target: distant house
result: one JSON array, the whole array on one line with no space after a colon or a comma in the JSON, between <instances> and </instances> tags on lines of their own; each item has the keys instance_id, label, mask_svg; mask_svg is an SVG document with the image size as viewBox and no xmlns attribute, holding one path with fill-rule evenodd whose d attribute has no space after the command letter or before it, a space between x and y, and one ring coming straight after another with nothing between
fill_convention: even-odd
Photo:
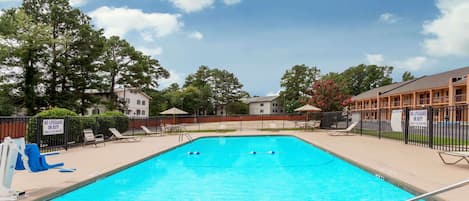
<instances>
[{"instance_id":1,"label":"distant house","mask_svg":"<svg viewBox=\"0 0 469 201\"><path fill-rule=\"evenodd\" d=\"M119 101L121 102L123 106L124 114L129 117L149 117L149 101L152 98L140 90L136 88L117 88L114 92L117 96ZM105 106L101 104L99 104L87 109L87 115L90 115L103 113L107 110ZM91 93L101 97L102 101L107 101L108 93L101 92L94 90L88 90L87 93Z\"/></svg>"},{"instance_id":2,"label":"distant house","mask_svg":"<svg viewBox=\"0 0 469 201\"><path fill-rule=\"evenodd\" d=\"M258 115L265 114L263 115L270 114L279 114L284 113L284 108L280 105L279 100L279 96L266 96L262 97L258 97L246 98L241 99L243 102L249 105L249 114L252 115Z\"/></svg>"}]
</instances>

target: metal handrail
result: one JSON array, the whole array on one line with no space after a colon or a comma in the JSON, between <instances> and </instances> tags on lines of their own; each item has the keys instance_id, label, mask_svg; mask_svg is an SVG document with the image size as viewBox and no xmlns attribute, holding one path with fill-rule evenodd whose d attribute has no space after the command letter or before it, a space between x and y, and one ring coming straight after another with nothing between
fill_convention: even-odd
<instances>
[{"instance_id":1,"label":"metal handrail","mask_svg":"<svg viewBox=\"0 0 469 201\"><path fill-rule=\"evenodd\" d=\"M414 201L425 198L442 193L446 192L450 190L464 186L469 184L469 179L463 181L444 187L439 189L431 192L426 193L421 195L407 200L408 201Z\"/></svg>"}]
</instances>

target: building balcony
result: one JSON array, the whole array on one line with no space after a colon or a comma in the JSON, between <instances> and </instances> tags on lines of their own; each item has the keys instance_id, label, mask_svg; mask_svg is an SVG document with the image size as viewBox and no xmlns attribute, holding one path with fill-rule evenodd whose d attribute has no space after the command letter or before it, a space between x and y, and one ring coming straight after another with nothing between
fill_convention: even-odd
<instances>
[{"instance_id":1,"label":"building balcony","mask_svg":"<svg viewBox=\"0 0 469 201\"><path fill-rule=\"evenodd\" d=\"M432 103L433 102L435 104L448 103L449 101L449 100L448 96L442 96L440 97L433 97Z\"/></svg>"},{"instance_id":2,"label":"building balcony","mask_svg":"<svg viewBox=\"0 0 469 201\"><path fill-rule=\"evenodd\" d=\"M399 107L400 105L400 101L393 101L392 106L395 107Z\"/></svg>"},{"instance_id":3,"label":"building balcony","mask_svg":"<svg viewBox=\"0 0 469 201\"><path fill-rule=\"evenodd\" d=\"M456 95L455 96L455 101L458 102L465 102L466 100L466 94L458 94Z\"/></svg>"},{"instance_id":4,"label":"building balcony","mask_svg":"<svg viewBox=\"0 0 469 201\"><path fill-rule=\"evenodd\" d=\"M412 105L412 101L410 100L404 100L403 105L404 106L411 106Z\"/></svg>"},{"instance_id":5,"label":"building balcony","mask_svg":"<svg viewBox=\"0 0 469 201\"><path fill-rule=\"evenodd\" d=\"M420 106L421 105L430 104L430 99L428 98L419 98L418 102Z\"/></svg>"}]
</instances>

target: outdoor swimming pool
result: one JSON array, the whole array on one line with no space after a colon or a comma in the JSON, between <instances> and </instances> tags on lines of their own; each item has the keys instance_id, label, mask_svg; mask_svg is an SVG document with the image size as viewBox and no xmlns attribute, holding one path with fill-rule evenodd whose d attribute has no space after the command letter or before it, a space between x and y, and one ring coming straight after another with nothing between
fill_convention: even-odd
<instances>
[{"instance_id":1,"label":"outdoor swimming pool","mask_svg":"<svg viewBox=\"0 0 469 201\"><path fill-rule=\"evenodd\" d=\"M52 200L80 201L85 200L104 200L108 201L125 200L141 201L145 200L188 201L196 200L205 201L215 200L244 201L249 200L264 201L285 201L328 200L332 201L347 200L382 200L405 200L411 198L412 194L322 150L311 145L295 137L285 136L261 136L256 137L215 137L198 139L188 144L184 145L90 184L56 198Z\"/></svg>"}]
</instances>

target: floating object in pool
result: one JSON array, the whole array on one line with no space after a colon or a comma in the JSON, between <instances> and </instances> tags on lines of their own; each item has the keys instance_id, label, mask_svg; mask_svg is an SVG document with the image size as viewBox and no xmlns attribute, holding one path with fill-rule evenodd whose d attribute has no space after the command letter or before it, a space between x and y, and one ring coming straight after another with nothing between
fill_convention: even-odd
<instances>
[{"instance_id":1,"label":"floating object in pool","mask_svg":"<svg viewBox=\"0 0 469 201\"><path fill-rule=\"evenodd\" d=\"M275 154L275 151L268 151L268 154Z\"/></svg>"},{"instance_id":2,"label":"floating object in pool","mask_svg":"<svg viewBox=\"0 0 469 201\"><path fill-rule=\"evenodd\" d=\"M200 153L201 152L196 152L198 151L194 152L194 154L199 155Z\"/></svg>"},{"instance_id":3,"label":"floating object in pool","mask_svg":"<svg viewBox=\"0 0 469 201\"><path fill-rule=\"evenodd\" d=\"M194 153L192 152L187 152L188 155L192 155Z\"/></svg>"},{"instance_id":4,"label":"floating object in pool","mask_svg":"<svg viewBox=\"0 0 469 201\"><path fill-rule=\"evenodd\" d=\"M257 153L254 151L252 151L249 153L255 155Z\"/></svg>"}]
</instances>

